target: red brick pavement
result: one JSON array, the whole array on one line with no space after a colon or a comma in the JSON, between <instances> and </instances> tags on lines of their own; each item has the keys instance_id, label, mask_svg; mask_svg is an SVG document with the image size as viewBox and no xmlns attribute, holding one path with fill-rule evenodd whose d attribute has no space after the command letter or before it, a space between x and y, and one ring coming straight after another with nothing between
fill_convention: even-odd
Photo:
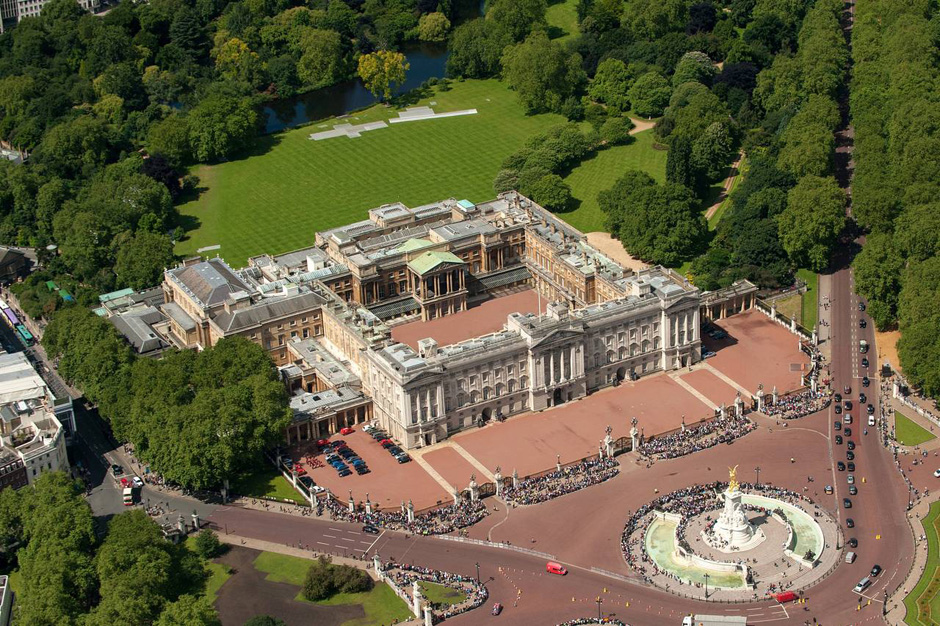
<instances>
[{"instance_id":1,"label":"red brick pavement","mask_svg":"<svg viewBox=\"0 0 940 626\"><path fill-rule=\"evenodd\" d=\"M737 391L735 388L725 382L708 370L702 369L687 373L682 375L681 379L717 405L724 403L729 407L733 406Z\"/></svg>"},{"instance_id":2,"label":"red brick pavement","mask_svg":"<svg viewBox=\"0 0 940 626\"><path fill-rule=\"evenodd\" d=\"M717 342L704 335L703 340L706 348L717 352L716 356L707 359L710 365L753 393L761 383L768 392L776 385L780 393L800 387L801 370L791 371L791 363L806 368L809 363L808 357L800 351L798 337L779 325L773 322L758 310L753 309L723 320L715 324L728 332L729 337Z\"/></svg>"},{"instance_id":3,"label":"red brick pavement","mask_svg":"<svg viewBox=\"0 0 940 626\"><path fill-rule=\"evenodd\" d=\"M477 483L488 482L485 477L480 476L480 472L468 461L455 450L449 447L444 447L428 453L422 457L427 462L450 484L462 489L468 485L472 474L477 474Z\"/></svg>"},{"instance_id":4,"label":"red brick pavement","mask_svg":"<svg viewBox=\"0 0 940 626\"><path fill-rule=\"evenodd\" d=\"M392 336L395 340L409 345L416 349L419 340L430 337L436 339L441 346L449 345L478 336L499 331L506 322L507 316L513 312L532 313L536 312L538 307L538 295L533 289L490 300L471 308L466 311L429 321L417 321L393 327ZM543 298L542 305L543 311L547 303Z\"/></svg>"}]
</instances>

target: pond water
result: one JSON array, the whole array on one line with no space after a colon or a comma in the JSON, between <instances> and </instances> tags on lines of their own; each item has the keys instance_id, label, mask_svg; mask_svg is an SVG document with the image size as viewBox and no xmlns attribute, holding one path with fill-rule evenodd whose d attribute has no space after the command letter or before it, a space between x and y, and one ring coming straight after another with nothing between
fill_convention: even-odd
<instances>
[{"instance_id":1,"label":"pond water","mask_svg":"<svg viewBox=\"0 0 940 626\"><path fill-rule=\"evenodd\" d=\"M741 574L734 572L722 572L680 562L676 559L676 522L664 519L658 518L651 522L645 537L645 545L646 551L659 568L674 574L687 583L704 584L707 576L709 588L739 589L745 586L745 582Z\"/></svg>"},{"instance_id":2,"label":"pond water","mask_svg":"<svg viewBox=\"0 0 940 626\"><path fill-rule=\"evenodd\" d=\"M356 78L302 94L268 103L262 110L265 121L264 133L268 134L308 122L346 114L373 104L378 101L364 86L360 79ZM445 43L411 43L401 48L410 66L403 84L394 86L393 94L398 95L416 88L428 79L444 77L449 52ZM484 0L465 0L458 5L455 25L482 15Z\"/></svg>"}]
</instances>

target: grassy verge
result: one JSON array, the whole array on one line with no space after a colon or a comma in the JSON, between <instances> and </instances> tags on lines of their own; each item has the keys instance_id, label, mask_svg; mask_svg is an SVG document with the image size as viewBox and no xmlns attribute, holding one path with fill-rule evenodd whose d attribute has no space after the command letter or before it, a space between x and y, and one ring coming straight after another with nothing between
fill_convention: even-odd
<instances>
[{"instance_id":1,"label":"grassy verge","mask_svg":"<svg viewBox=\"0 0 940 626\"><path fill-rule=\"evenodd\" d=\"M577 4L576 0L557 0L554 2L550 2L546 12L546 19L549 26L549 33L551 37L561 43L565 42L578 34L577 12L576 8Z\"/></svg>"},{"instance_id":2,"label":"grassy verge","mask_svg":"<svg viewBox=\"0 0 940 626\"><path fill-rule=\"evenodd\" d=\"M203 592L203 596L208 599L210 603L214 602L219 590L232 575L232 570L226 565L205 560L204 564L209 575ZM185 544L188 549L195 552L195 536L191 536L186 539Z\"/></svg>"},{"instance_id":3,"label":"grassy verge","mask_svg":"<svg viewBox=\"0 0 940 626\"><path fill-rule=\"evenodd\" d=\"M804 281L807 286L807 291L803 294L802 301L802 305L801 324L806 328L811 331L816 327L818 306L817 302L818 294L818 274L809 270L801 269L797 271L797 277Z\"/></svg>"},{"instance_id":4,"label":"grassy verge","mask_svg":"<svg viewBox=\"0 0 940 626\"><path fill-rule=\"evenodd\" d=\"M802 324L803 297L801 293L795 295L780 299L775 301L777 311L786 316L797 321L798 323Z\"/></svg>"},{"instance_id":5,"label":"grassy verge","mask_svg":"<svg viewBox=\"0 0 940 626\"><path fill-rule=\"evenodd\" d=\"M923 520L923 524L928 543L928 554L926 567L923 575L910 593L904 598L904 602L906 610L905 623L911 626L931 626L940 622L940 607L937 602L940 597L940 548L938 548L938 516L940 516L940 502L934 502L931 506L928 514Z\"/></svg>"},{"instance_id":6,"label":"grassy verge","mask_svg":"<svg viewBox=\"0 0 940 626\"><path fill-rule=\"evenodd\" d=\"M895 410L895 436L897 441L903 445L914 446L924 443L935 438L935 435L922 427L909 418ZM940 614L937 619L940 620Z\"/></svg>"},{"instance_id":7,"label":"grassy verge","mask_svg":"<svg viewBox=\"0 0 940 626\"><path fill-rule=\"evenodd\" d=\"M652 131L645 131L634 135L634 141L629 144L602 150L576 167L565 177L565 181L570 186L577 209L559 214L561 218L583 232L606 231L604 224L605 215L597 201L597 193L611 188L617 180L629 170L634 169L645 171L660 183L665 180L666 151L652 149L653 137Z\"/></svg>"},{"instance_id":8,"label":"grassy verge","mask_svg":"<svg viewBox=\"0 0 940 626\"><path fill-rule=\"evenodd\" d=\"M463 602L467 597L465 593L459 590L446 586L428 582L419 582L419 586L428 602L444 605L454 605Z\"/></svg>"},{"instance_id":9,"label":"grassy verge","mask_svg":"<svg viewBox=\"0 0 940 626\"><path fill-rule=\"evenodd\" d=\"M270 466L266 466L257 472L238 481L232 487L232 492L242 496L259 498L263 497L274 498L281 500L289 500L303 505L306 501L279 471Z\"/></svg>"},{"instance_id":10,"label":"grassy verge","mask_svg":"<svg viewBox=\"0 0 940 626\"><path fill-rule=\"evenodd\" d=\"M362 606L365 612L365 617L344 622L342 626L377 626L404 621L412 615L406 605L392 590L388 585L379 583L369 592L350 594L337 594L326 600L315 602L319 605L329 606L357 604ZM266 580L285 583L301 587L310 564L310 560L263 551L256 559L253 564L256 569L267 574ZM299 592L295 600L306 602Z\"/></svg>"}]
</instances>

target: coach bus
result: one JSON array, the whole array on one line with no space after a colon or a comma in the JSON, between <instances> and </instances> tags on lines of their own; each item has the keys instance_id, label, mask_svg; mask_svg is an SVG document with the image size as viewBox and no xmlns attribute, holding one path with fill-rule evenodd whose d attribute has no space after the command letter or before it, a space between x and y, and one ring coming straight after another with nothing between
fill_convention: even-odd
<instances>
[{"instance_id":1,"label":"coach bus","mask_svg":"<svg viewBox=\"0 0 940 626\"><path fill-rule=\"evenodd\" d=\"M27 346L31 346L33 344L34 338L25 326L21 324L17 324L15 327L16 332L23 341Z\"/></svg>"},{"instance_id":2,"label":"coach bus","mask_svg":"<svg viewBox=\"0 0 940 626\"><path fill-rule=\"evenodd\" d=\"M4 320L13 328L20 324L20 321L12 309L8 308L3 310Z\"/></svg>"}]
</instances>

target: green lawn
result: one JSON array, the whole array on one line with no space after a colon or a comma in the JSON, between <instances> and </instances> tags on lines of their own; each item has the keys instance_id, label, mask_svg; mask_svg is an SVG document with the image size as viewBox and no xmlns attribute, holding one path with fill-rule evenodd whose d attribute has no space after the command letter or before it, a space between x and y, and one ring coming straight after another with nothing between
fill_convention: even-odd
<instances>
[{"instance_id":1,"label":"green lawn","mask_svg":"<svg viewBox=\"0 0 940 626\"><path fill-rule=\"evenodd\" d=\"M412 615L406 605L392 590L388 585L379 583L371 591L357 594L337 594L326 600L315 603L326 606L361 604L365 612L365 617L344 622L342 626L378 626L403 621ZM256 559L253 564L257 570L267 573L266 579L275 582L281 582L301 586L312 561L307 559L267 552L262 552ZM296 600L305 601L299 592Z\"/></svg>"},{"instance_id":2,"label":"green lawn","mask_svg":"<svg viewBox=\"0 0 940 626\"><path fill-rule=\"evenodd\" d=\"M516 97L505 84L495 80L453 82L451 91L438 91L420 103L436 102L434 108L437 112L476 108L479 114L391 125L353 139L342 137L316 142L307 139L310 133L333 127L333 120L262 138L256 155L220 164L193 168L207 189L199 198L178 207L184 221L199 223L177 247L177 254L191 254L201 247L220 244L219 254L237 268L250 256L262 253L278 253L313 244L315 232L367 218L366 210L398 200L411 207L452 197L481 201L494 197L492 182L503 159L521 146L528 137L565 120L554 114L526 116ZM355 124L398 116L395 109L377 105L344 121Z\"/></svg>"},{"instance_id":3,"label":"green lawn","mask_svg":"<svg viewBox=\"0 0 940 626\"><path fill-rule=\"evenodd\" d=\"M940 622L940 544L938 544L938 516L940 516L940 502L934 502L931 506L928 514L923 520L923 524L928 543L928 558L924 573L911 592L904 598L904 602L906 610L905 623L911 626L931 626Z\"/></svg>"},{"instance_id":4,"label":"green lawn","mask_svg":"<svg viewBox=\"0 0 940 626\"><path fill-rule=\"evenodd\" d=\"M934 434L920 426L909 418L895 410L895 435L896 439L900 444L910 446L915 446L926 442L935 438ZM940 614L937 619L940 620Z\"/></svg>"},{"instance_id":5,"label":"green lawn","mask_svg":"<svg viewBox=\"0 0 940 626\"><path fill-rule=\"evenodd\" d=\"M663 182L665 178L666 151L652 149L653 137L652 131L645 131L635 135L631 144L604 149L572 170L565 180L571 188L573 197L578 205L576 209L560 214L560 217L583 232L606 231L604 227L604 214L596 200L599 192L610 188L627 170L638 169L648 173L659 182Z\"/></svg>"},{"instance_id":6,"label":"green lawn","mask_svg":"<svg viewBox=\"0 0 940 626\"><path fill-rule=\"evenodd\" d=\"M210 603L214 602L219 590L232 575L232 571L228 566L210 561L205 561L204 564L209 575L202 595L208 599ZM195 536L191 536L186 539L185 543L186 547L195 552ZM224 544L222 548L228 548Z\"/></svg>"},{"instance_id":7,"label":"green lawn","mask_svg":"<svg viewBox=\"0 0 940 626\"><path fill-rule=\"evenodd\" d=\"M459 590L446 586L428 582L419 582L419 586L428 602L444 605L451 605L458 604L464 601L467 597L465 593Z\"/></svg>"},{"instance_id":8,"label":"green lawn","mask_svg":"<svg viewBox=\"0 0 940 626\"><path fill-rule=\"evenodd\" d=\"M302 505L308 502L300 494L280 472L272 467L265 465L265 467L253 474L238 481L232 485L232 492L238 495L249 497L266 497L292 501Z\"/></svg>"},{"instance_id":9,"label":"green lawn","mask_svg":"<svg viewBox=\"0 0 940 626\"><path fill-rule=\"evenodd\" d=\"M546 17L549 27L549 33L552 38L562 43L578 34L577 12L576 8L577 4L577 0L556 0L548 6L546 13Z\"/></svg>"},{"instance_id":10,"label":"green lawn","mask_svg":"<svg viewBox=\"0 0 940 626\"><path fill-rule=\"evenodd\" d=\"M803 294L802 301L802 308L801 325L805 328L811 331L816 327L818 306L818 275L814 272L804 269L797 270L797 277L804 281L807 286L807 291Z\"/></svg>"}]
</instances>

